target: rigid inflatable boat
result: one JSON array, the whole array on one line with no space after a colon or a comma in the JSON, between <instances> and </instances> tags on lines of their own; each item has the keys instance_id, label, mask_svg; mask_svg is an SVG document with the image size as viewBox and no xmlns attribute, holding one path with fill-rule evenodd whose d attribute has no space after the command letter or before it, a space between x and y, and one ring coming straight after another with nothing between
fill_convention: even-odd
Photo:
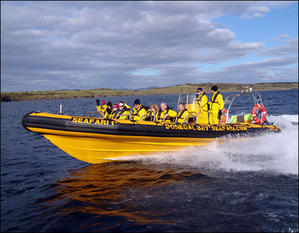
<instances>
[{"instance_id":1,"label":"rigid inflatable boat","mask_svg":"<svg viewBox=\"0 0 299 233\"><path fill-rule=\"evenodd\" d=\"M226 120L220 124L215 125L207 124L196 124L191 120L197 115L191 115L184 121L186 123L166 122L119 120L104 119L103 117L79 116L75 116L60 114L54 114L43 112L33 112L26 114L23 118L23 126L28 130L42 135L58 147L75 158L90 163L101 163L117 159L125 156L140 155L145 155L160 152L176 151L191 146L197 146L206 145L212 141L231 140L231 138L237 138L249 135L257 135L261 133L272 132L280 132L279 128L265 119L262 103L256 103L254 111L259 111L255 116L258 122L247 120L242 115L235 117L235 122L230 122L229 113L232 102L239 94L227 97L224 103L228 105L225 112ZM188 112L195 105L195 95L187 94L184 96L180 94L178 103L185 102Z\"/></svg>"}]
</instances>

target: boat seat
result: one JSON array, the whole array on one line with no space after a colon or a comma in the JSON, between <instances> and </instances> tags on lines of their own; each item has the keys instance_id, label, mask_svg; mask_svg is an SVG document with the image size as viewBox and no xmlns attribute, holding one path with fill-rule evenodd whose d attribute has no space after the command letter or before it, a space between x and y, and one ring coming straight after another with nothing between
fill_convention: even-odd
<instances>
[{"instance_id":1,"label":"boat seat","mask_svg":"<svg viewBox=\"0 0 299 233\"><path fill-rule=\"evenodd\" d=\"M237 115L232 115L230 119L230 122L233 123L248 123L250 124L252 122L253 116L252 114L242 114L244 113Z\"/></svg>"}]
</instances>

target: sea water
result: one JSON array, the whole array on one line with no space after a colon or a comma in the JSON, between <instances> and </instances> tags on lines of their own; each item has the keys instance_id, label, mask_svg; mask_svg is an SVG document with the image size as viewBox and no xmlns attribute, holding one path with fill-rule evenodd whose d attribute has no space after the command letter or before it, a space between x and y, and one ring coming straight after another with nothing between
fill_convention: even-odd
<instances>
[{"instance_id":1,"label":"sea water","mask_svg":"<svg viewBox=\"0 0 299 233\"><path fill-rule=\"evenodd\" d=\"M215 142L203 147L189 147L181 151L168 153L158 153L148 157L128 157L124 160L103 164L92 165L75 159L65 153L41 136L25 130L21 123L23 115L32 111L44 111L57 114L61 103L65 114L76 115L87 115L87 112L96 111L96 98L11 102L1 103L1 231L10 232L89 232L126 231L130 232L167 231L187 232L200 231L235 231L298 232L298 90L266 91L261 92L268 115L268 120L278 125L282 132L277 134L266 134L259 136L233 140L228 140L224 143ZM105 97L106 101L117 102L124 99L131 106L135 98L139 98L144 105L157 104L165 100L172 108L176 109L177 95L157 95L155 96L143 96ZM234 103L232 114L249 113L253 106L253 100L242 97ZM224 98L232 93L224 93Z\"/></svg>"}]
</instances>

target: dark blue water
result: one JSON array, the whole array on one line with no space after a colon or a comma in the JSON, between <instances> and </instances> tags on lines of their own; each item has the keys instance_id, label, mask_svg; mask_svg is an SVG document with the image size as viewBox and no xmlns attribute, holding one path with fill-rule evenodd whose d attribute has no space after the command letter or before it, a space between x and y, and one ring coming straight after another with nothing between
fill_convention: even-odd
<instances>
[{"instance_id":1,"label":"dark blue water","mask_svg":"<svg viewBox=\"0 0 299 233\"><path fill-rule=\"evenodd\" d=\"M1 103L1 231L16 232L86 232L127 231L131 232L168 231L186 232L203 231L235 231L298 232L298 90L290 91L269 91L261 92L265 106L269 115L269 121L276 123L283 131L279 134L269 134L257 137L230 141L223 144L212 144L201 149L193 147L174 153L161 153L145 158L131 159L104 164L92 165L76 160L53 145L41 136L25 130L21 124L23 115L32 111L42 111L58 113L60 103L64 106L64 114L86 115L90 111L95 111L96 98L13 102ZM166 101L174 109L177 102L177 95L140 96L141 102L146 105ZM250 112L253 105L252 99L242 98L234 104L235 109L233 113ZM135 96L105 98L115 103L122 99L132 106Z\"/></svg>"}]
</instances>

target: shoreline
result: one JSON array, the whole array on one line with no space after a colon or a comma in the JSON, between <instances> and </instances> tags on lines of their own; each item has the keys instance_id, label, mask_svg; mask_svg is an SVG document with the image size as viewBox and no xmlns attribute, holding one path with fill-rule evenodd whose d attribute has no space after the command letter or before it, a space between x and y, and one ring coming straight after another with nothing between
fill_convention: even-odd
<instances>
[{"instance_id":1,"label":"shoreline","mask_svg":"<svg viewBox=\"0 0 299 233\"><path fill-rule=\"evenodd\" d=\"M149 95L178 94L195 93L198 86L202 87L205 92L209 92L211 85L217 85L220 92L229 92L240 91L245 88L252 87L255 91L286 90L293 90L298 89L298 82L280 82L278 83L267 83L247 84L225 83L216 83L188 84L165 87L157 88L146 89L128 90L116 90L104 88L102 89L74 90L41 91L12 92L5 92L1 93L1 102L21 101L32 100L45 100L60 99L83 98L100 98L110 96L142 96Z\"/></svg>"}]
</instances>

